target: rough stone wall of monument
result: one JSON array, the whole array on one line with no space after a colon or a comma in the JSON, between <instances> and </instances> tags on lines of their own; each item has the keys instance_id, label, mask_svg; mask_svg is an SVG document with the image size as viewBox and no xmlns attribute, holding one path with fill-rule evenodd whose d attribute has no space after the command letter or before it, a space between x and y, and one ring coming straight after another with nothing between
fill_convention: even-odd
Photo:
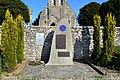
<instances>
[{"instance_id":1,"label":"rough stone wall of monument","mask_svg":"<svg viewBox=\"0 0 120 80\"><path fill-rule=\"evenodd\" d=\"M24 38L24 54L27 54L25 56L27 57L32 56L30 57L35 56L35 53L39 58L41 56L42 46L43 45L36 45L36 33L37 33L41 32L40 28L34 27L30 28L32 27L25 27ZM34 54L34 55L33 56L33 54Z\"/></svg>"},{"instance_id":2,"label":"rough stone wall of monument","mask_svg":"<svg viewBox=\"0 0 120 80\"><path fill-rule=\"evenodd\" d=\"M46 36L50 33L48 32L52 32L50 31L54 29L54 27L50 28L49 26L49 28L43 27L34 26L30 27L25 27L24 36L24 47L25 45L24 50L25 57L27 57L32 56L30 57L34 56L35 58L36 54L39 59L41 56L42 49L43 45L37 45L36 42L36 33L44 33L44 38L46 38Z\"/></svg>"},{"instance_id":3,"label":"rough stone wall of monument","mask_svg":"<svg viewBox=\"0 0 120 80\"><path fill-rule=\"evenodd\" d=\"M82 26L81 28L77 28L73 34L73 37L74 41L73 39L74 45L74 49L75 47L74 52L74 59L78 59L83 57L84 56L89 56L89 53L92 51L94 43L93 45L93 36L94 30L92 26ZM114 44L116 45L114 46L120 46L120 27L116 27L115 40ZM100 33L100 37L101 45L102 47L103 45L102 33L103 27L101 27ZM78 44L75 44L76 43Z\"/></svg>"}]
</instances>

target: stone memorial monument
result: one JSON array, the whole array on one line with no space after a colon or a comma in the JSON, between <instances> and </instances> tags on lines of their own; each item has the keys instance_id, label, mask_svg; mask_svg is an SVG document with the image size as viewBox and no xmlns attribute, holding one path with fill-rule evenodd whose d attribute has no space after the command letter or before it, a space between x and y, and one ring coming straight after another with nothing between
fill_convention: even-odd
<instances>
[{"instance_id":1,"label":"stone memorial monument","mask_svg":"<svg viewBox=\"0 0 120 80\"><path fill-rule=\"evenodd\" d=\"M56 30L55 28L55 33L54 33L51 49L49 62L45 65L73 65L73 50L72 39L71 28L69 27L71 27L68 22L68 19L64 18L58 23Z\"/></svg>"}]
</instances>

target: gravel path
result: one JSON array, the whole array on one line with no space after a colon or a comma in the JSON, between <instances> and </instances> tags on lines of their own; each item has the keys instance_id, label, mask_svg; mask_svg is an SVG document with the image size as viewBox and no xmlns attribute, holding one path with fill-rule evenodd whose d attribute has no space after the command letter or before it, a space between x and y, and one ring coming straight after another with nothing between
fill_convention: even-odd
<instances>
[{"instance_id":1,"label":"gravel path","mask_svg":"<svg viewBox=\"0 0 120 80\"><path fill-rule=\"evenodd\" d=\"M50 78L54 78L56 79L61 78L59 79L63 78L67 78L71 79L72 78L87 77L91 77L100 76L99 74L86 64L76 62L75 61L73 66L44 66L44 64L43 64L36 66L28 66L25 71L24 76L23 74L24 79L30 79L32 78L39 79L43 78L41 79Z\"/></svg>"}]
</instances>

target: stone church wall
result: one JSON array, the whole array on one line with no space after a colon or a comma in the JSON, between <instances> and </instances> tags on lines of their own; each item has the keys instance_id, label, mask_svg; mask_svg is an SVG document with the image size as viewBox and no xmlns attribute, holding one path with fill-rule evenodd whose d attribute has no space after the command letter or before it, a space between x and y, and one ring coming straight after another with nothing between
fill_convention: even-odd
<instances>
[{"instance_id":1,"label":"stone church wall","mask_svg":"<svg viewBox=\"0 0 120 80\"><path fill-rule=\"evenodd\" d=\"M57 24L60 20L64 18L68 18L69 22L71 26L76 26L76 17L75 13L68 4L66 1L66 4L62 5L57 5L55 6L51 5L47 5L45 9L41 12L42 13L38 15L40 15L39 24L39 26L50 26L52 22L53 23ZM47 3L50 4L52 3Z\"/></svg>"}]
</instances>

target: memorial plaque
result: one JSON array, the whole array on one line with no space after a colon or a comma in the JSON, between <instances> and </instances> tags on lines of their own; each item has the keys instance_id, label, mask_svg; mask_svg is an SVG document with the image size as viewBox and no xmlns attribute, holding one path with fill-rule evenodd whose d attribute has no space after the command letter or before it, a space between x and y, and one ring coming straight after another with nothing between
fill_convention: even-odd
<instances>
[{"instance_id":1,"label":"memorial plaque","mask_svg":"<svg viewBox=\"0 0 120 80\"><path fill-rule=\"evenodd\" d=\"M58 57L70 57L70 53L68 52L58 52Z\"/></svg>"},{"instance_id":2,"label":"memorial plaque","mask_svg":"<svg viewBox=\"0 0 120 80\"><path fill-rule=\"evenodd\" d=\"M56 35L56 49L66 49L66 35Z\"/></svg>"}]
</instances>

